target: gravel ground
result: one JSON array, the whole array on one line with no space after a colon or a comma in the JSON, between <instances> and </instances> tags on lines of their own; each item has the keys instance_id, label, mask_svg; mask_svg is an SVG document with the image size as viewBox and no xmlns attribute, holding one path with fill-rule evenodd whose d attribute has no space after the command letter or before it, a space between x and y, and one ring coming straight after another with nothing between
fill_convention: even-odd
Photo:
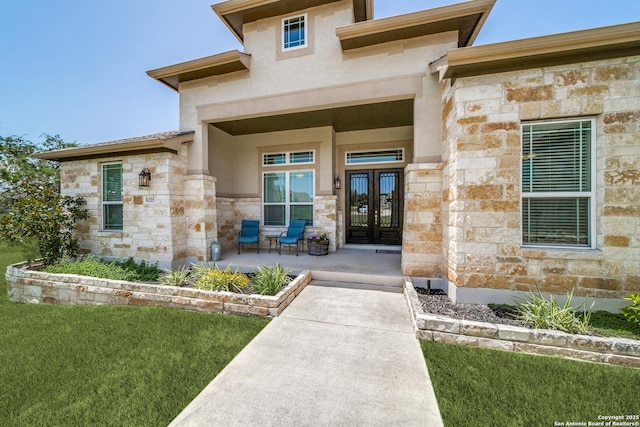
<instances>
[{"instance_id":1,"label":"gravel ground","mask_svg":"<svg viewBox=\"0 0 640 427\"><path fill-rule=\"evenodd\" d=\"M515 326L526 326L524 323L512 317L509 311L497 308L492 308L486 305L478 304L453 304L446 294L441 289L434 289L428 290L423 288L415 287L420 301L426 313L441 315L457 319L482 322L503 324Z\"/></svg>"}]
</instances>

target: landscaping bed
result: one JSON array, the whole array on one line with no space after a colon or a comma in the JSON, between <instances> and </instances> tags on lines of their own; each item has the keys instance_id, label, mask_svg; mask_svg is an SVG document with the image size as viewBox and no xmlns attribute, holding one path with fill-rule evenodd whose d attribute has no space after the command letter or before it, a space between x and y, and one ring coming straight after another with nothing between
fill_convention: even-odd
<instances>
[{"instance_id":1,"label":"landscaping bed","mask_svg":"<svg viewBox=\"0 0 640 427\"><path fill-rule=\"evenodd\" d=\"M272 317L277 317L311 280L310 271L303 272L273 296L252 294L243 294L225 291L214 291L149 283L143 283L97 278L72 274L60 274L37 271L38 266L31 267L28 263L20 263L8 267L6 275L9 298L10 302L62 304L103 305L130 305L157 306L205 312Z\"/></svg>"},{"instance_id":2,"label":"landscaping bed","mask_svg":"<svg viewBox=\"0 0 640 427\"><path fill-rule=\"evenodd\" d=\"M571 334L550 329L535 329L506 323L506 316L499 315L494 311L490 313L484 308L463 305L459 307L439 297L427 302L428 312L425 308L411 279L407 276L404 283L404 293L412 314L414 327L417 337L424 340L465 345L517 352L545 355L550 355L616 365L640 368L640 340L614 337L610 338L596 336Z\"/></svg>"}]
</instances>

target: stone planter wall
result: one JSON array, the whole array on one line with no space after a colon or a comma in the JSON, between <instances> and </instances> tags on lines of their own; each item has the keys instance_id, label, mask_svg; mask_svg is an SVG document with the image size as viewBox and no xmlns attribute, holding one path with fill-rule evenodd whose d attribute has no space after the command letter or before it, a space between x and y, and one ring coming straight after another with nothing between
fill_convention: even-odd
<instances>
[{"instance_id":1,"label":"stone planter wall","mask_svg":"<svg viewBox=\"0 0 640 427\"><path fill-rule=\"evenodd\" d=\"M404 277L404 293L413 318L413 325L417 338L431 341L479 347L500 350L561 357L628 367L640 368L640 341L620 338L609 338L581 335L574 335L552 330L544 330L454 319L443 316L428 314L424 312L410 277Z\"/></svg>"},{"instance_id":2,"label":"stone planter wall","mask_svg":"<svg viewBox=\"0 0 640 427\"><path fill-rule=\"evenodd\" d=\"M9 300L16 303L31 303L95 305L123 305L156 306L205 312L255 316L262 317L276 317L283 311L311 280L310 270L303 272L275 296L251 295L237 294L229 292L217 292L163 285L112 280L65 274L53 274L28 269L27 262L8 266L6 274Z\"/></svg>"}]
</instances>

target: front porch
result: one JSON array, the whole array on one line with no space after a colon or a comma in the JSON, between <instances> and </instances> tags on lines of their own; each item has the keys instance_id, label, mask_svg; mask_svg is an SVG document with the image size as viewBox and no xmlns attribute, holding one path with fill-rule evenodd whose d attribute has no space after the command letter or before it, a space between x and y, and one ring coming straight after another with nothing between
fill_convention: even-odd
<instances>
[{"instance_id":1,"label":"front porch","mask_svg":"<svg viewBox=\"0 0 640 427\"><path fill-rule=\"evenodd\" d=\"M277 248L272 248L270 254L268 248L261 248L260 253L256 253L255 248L248 246L239 256L236 249L223 249L220 260L216 264L223 269L230 265L242 271L248 271L262 265L268 265L272 266L278 263L295 273L309 269L315 279L341 281L349 281L386 286L402 287L401 254L399 246L364 246L360 248L347 247L339 249L324 256L311 256L305 251L296 256L294 248L290 251L284 246L282 250L282 255L278 255Z\"/></svg>"}]
</instances>

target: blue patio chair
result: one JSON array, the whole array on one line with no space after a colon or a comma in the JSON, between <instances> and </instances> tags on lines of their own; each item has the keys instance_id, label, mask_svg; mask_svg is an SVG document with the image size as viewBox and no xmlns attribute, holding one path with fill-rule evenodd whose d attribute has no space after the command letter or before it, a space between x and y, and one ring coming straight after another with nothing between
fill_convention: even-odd
<instances>
[{"instance_id":1,"label":"blue patio chair","mask_svg":"<svg viewBox=\"0 0 640 427\"><path fill-rule=\"evenodd\" d=\"M304 245L303 241L304 237L304 232L306 224L306 220L291 220L288 228L286 231L282 232L278 240L279 245L278 246L279 255L281 255L281 249L283 244L290 246L296 244L296 257L299 253L299 242L302 242L302 245Z\"/></svg>"},{"instance_id":2,"label":"blue patio chair","mask_svg":"<svg viewBox=\"0 0 640 427\"><path fill-rule=\"evenodd\" d=\"M259 220L242 220L241 229L238 235L238 254L240 254L241 246L242 245L244 249L244 244L251 244L255 243L257 247L257 253L259 253Z\"/></svg>"}]
</instances>

